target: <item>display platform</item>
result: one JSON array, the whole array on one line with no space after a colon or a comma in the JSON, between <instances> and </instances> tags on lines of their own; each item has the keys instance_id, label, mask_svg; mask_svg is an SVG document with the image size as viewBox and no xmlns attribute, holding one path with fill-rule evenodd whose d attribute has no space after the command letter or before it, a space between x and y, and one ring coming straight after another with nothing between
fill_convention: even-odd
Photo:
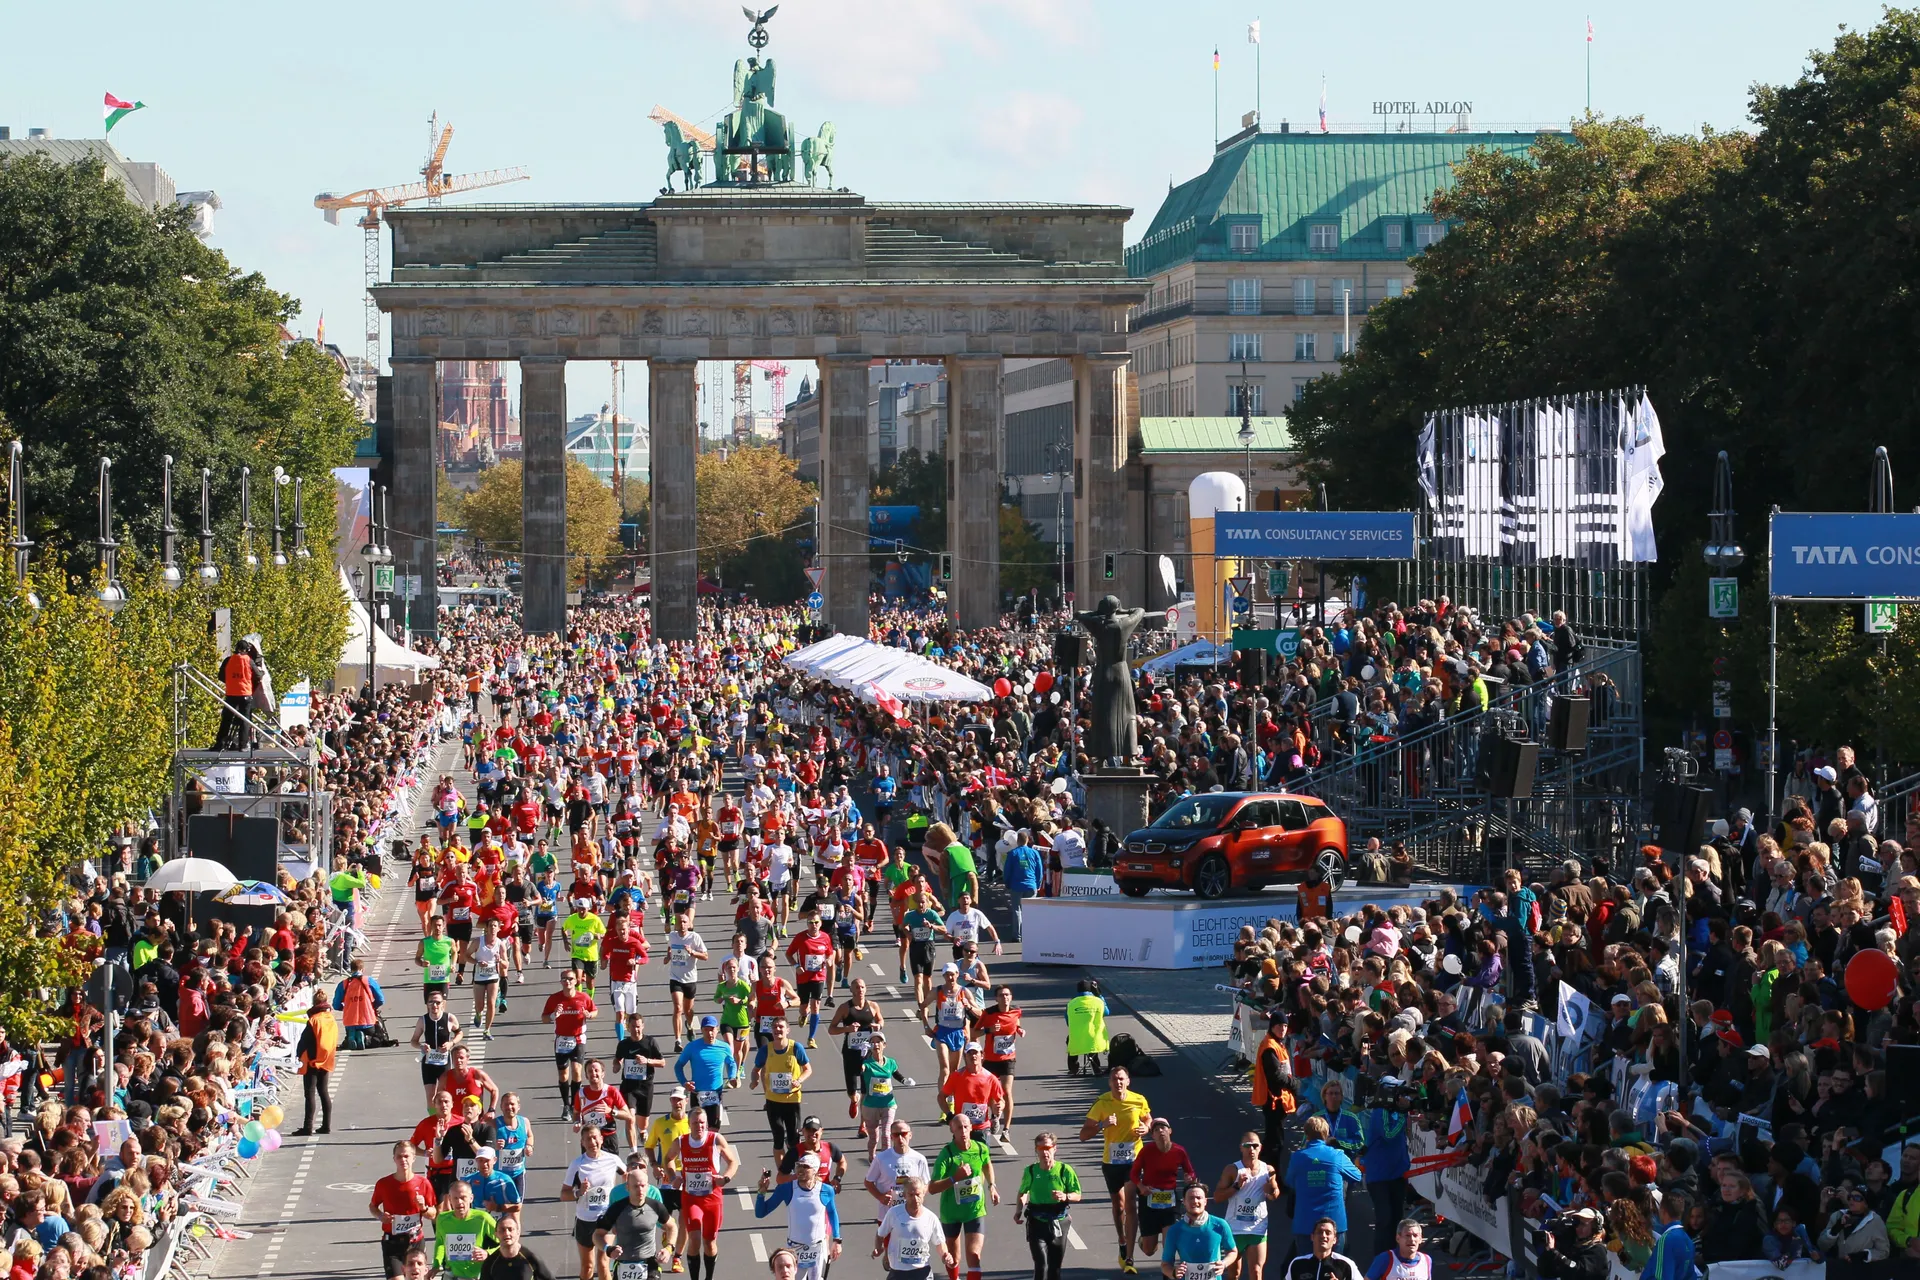
<instances>
[{"instance_id":1,"label":"display platform","mask_svg":"<svg viewBox=\"0 0 1920 1280\"><path fill-rule=\"evenodd\" d=\"M1220 965L1231 957L1233 944L1243 924L1263 927L1269 919L1292 921L1298 917L1295 889L1287 887L1205 901L1188 894L1156 890L1140 900L1100 892L1100 879L1112 887L1112 877L1103 872L1070 872L1063 898L1028 898L1023 906L1026 963L1164 969L1197 969ZM1342 888L1332 896L1335 914L1346 914L1364 905L1416 907L1450 888L1465 901L1481 886L1423 883L1406 886L1367 885Z\"/></svg>"}]
</instances>

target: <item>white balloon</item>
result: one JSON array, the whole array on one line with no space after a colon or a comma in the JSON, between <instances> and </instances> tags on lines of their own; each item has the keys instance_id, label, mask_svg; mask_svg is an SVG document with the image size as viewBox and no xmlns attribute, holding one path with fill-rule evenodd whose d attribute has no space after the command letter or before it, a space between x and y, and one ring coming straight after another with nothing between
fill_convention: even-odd
<instances>
[{"instance_id":1,"label":"white balloon","mask_svg":"<svg viewBox=\"0 0 1920 1280\"><path fill-rule=\"evenodd\" d=\"M1364 681L1372 681L1377 674L1376 668L1372 664L1367 664L1362 667L1360 671L1360 678Z\"/></svg>"},{"instance_id":2,"label":"white balloon","mask_svg":"<svg viewBox=\"0 0 1920 1280\"><path fill-rule=\"evenodd\" d=\"M1345 931L1343 936L1348 943L1357 943L1361 937L1361 929L1357 926L1349 926Z\"/></svg>"},{"instance_id":3,"label":"white balloon","mask_svg":"<svg viewBox=\"0 0 1920 1280\"><path fill-rule=\"evenodd\" d=\"M1457 955L1449 954L1443 959L1441 967L1447 974L1458 975L1462 972L1462 965L1460 959Z\"/></svg>"},{"instance_id":4,"label":"white balloon","mask_svg":"<svg viewBox=\"0 0 1920 1280\"><path fill-rule=\"evenodd\" d=\"M1050 789L1053 794L1058 795L1066 794L1068 790L1068 784L1065 778L1057 777L1052 781Z\"/></svg>"},{"instance_id":5,"label":"white balloon","mask_svg":"<svg viewBox=\"0 0 1920 1280\"><path fill-rule=\"evenodd\" d=\"M1049 692L1049 702L1056 705L1062 700L1058 690Z\"/></svg>"}]
</instances>

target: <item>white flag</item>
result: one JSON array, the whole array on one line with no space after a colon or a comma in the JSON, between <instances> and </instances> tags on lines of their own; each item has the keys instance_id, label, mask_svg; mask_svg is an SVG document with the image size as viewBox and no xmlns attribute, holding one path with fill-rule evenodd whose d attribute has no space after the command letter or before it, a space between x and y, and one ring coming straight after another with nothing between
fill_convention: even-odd
<instances>
[{"instance_id":1,"label":"white flag","mask_svg":"<svg viewBox=\"0 0 1920 1280\"><path fill-rule=\"evenodd\" d=\"M1652 520L1652 510L1665 485L1659 465L1665 451L1661 425L1649 398L1644 394L1627 412L1621 485L1623 502L1622 558L1639 564L1658 561Z\"/></svg>"},{"instance_id":2,"label":"white flag","mask_svg":"<svg viewBox=\"0 0 1920 1280\"><path fill-rule=\"evenodd\" d=\"M1256 45L1260 43L1260 19L1255 19L1249 23L1248 27L1247 36L1248 42Z\"/></svg>"},{"instance_id":3,"label":"white flag","mask_svg":"<svg viewBox=\"0 0 1920 1280\"><path fill-rule=\"evenodd\" d=\"M1585 1029L1591 1007L1591 1001L1562 980L1559 986L1558 997L1558 1013L1554 1029L1564 1038L1577 1041Z\"/></svg>"},{"instance_id":4,"label":"white flag","mask_svg":"<svg viewBox=\"0 0 1920 1280\"><path fill-rule=\"evenodd\" d=\"M1437 427L1436 416L1429 414L1419 435L1418 448L1418 483L1426 498L1429 507L1437 514L1440 509L1436 441Z\"/></svg>"}]
</instances>

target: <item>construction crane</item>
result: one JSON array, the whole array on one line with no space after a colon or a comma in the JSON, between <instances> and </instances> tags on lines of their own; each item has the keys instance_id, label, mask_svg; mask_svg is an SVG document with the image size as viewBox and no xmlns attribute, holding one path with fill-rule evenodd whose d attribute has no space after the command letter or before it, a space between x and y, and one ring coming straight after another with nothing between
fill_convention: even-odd
<instances>
[{"instance_id":1,"label":"construction crane","mask_svg":"<svg viewBox=\"0 0 1920 1280\"><path fill-rule=\"evenodd\" d=\"M752 402L752 371L757 368L762 371L772 388L773 411L776 417L785 406L785 385L790 369L780 362L771 360L745 360L733 362L733 428L736 441L743 442L752 434L753 407Z\"/></svg>"},{"instance_id":2,"label":"construction crane","mask_svg":"<svg viewBox=\"0 0 1920 1280\"><path fill-rule=\"evenodd\" d=\"M445 160L454 130L451 124L440 126L435 112L429 123L430 147L418 181L389 187L364 189L343 195L324 191L313 200L329 224L338 225L341 210L361 208L365 212L358 222L364 233L365 315L365 380L369 389L378 375L381 357L381 316L371 290L379 280L381 212L421 199L437 206L443 196L529 179L524 166L457 175L445 173Z\"/></svg>"},{"instance_id":3,"label":"construction crane","mask_svg":"<svg viewBox=\"0 0 1920 1280\"><path fill-rule=\"evenodd\" d=\"M715 134L696 125L682 116L660 105L656 104L648 114L649 121L659 124L673 123L678 126L684 138L695 143L700 150L713 158L715 177L719 177L719 159ZM761 179L770 176L766 161L755 161L756 170Z\"/></svg>"}]
</instances>

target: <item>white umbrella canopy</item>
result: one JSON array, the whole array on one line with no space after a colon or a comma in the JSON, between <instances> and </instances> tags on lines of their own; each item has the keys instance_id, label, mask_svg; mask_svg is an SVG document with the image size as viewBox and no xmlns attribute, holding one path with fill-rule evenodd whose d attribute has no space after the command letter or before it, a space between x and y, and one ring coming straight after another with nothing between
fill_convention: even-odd
<instances>
[{"instance_id":1,"label":"white umbrella canopy","mask_svg":"<svg viewBox=\"0 0 1920 1280\"><path fill-rule=\"evenodd\" d=\"M163 864L147 882L145 886L159 892L182 891L192 893L211 891L222 891L233 887L238 880L224 865L208 859L186 857Z\"/></svg>"}]
</instances>

